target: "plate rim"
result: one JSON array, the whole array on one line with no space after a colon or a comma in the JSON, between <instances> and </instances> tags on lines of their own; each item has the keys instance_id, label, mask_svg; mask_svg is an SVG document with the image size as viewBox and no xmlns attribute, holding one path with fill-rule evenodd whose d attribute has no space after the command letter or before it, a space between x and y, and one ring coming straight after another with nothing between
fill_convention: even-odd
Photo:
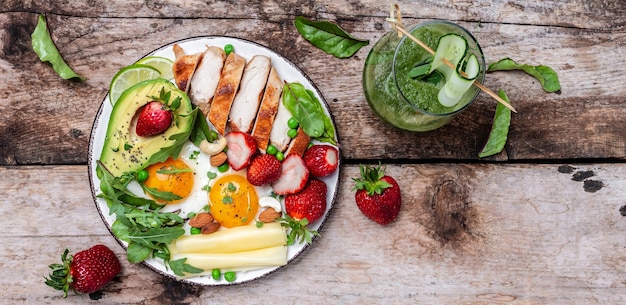
<instances>
[{"instance_id":1,"label":"plate rim","mask_svg":"<svg viewBox=\"0 0 626 305\"><path fill-rule=\"evenodd\" d=\"M262 44L248 39L225 35L199 35L172 41L156 48L137 59L134 63L142 59L172 46L176 44L206 39L230 39L239 41L245 44L250 44L263 49L278 57L299 73L308 83L319 97L325 108L325 112L329 117L335 130L335 135L336 143L334 146L338 151L338 166L336 171L337 179L334 191L331 197L330 205L323 218L319 220L319 225L317 232L323 231L324 226L334 210L338 195L340 183L342 159L341 154L342 151L340 138L335 118L333 114L330 110L330 106L317 86L309 76L299 67L281 54ZM96 165L96 160L94 158L94 140L100 123L105 123L105 128L108 128L108 122L100 121L109 93L108 87L107 91L101 102L97 112L93 120L89 141L88 150L88 162L87 167L90 189L92 200L104 225L120 246L127 252L127 245L113 233L111 226L99 206L97 197L100 186L95 185L93 170ZM267 271L255 277L239 281L227 282L203 283L191 280L196 277L181 278L169 273L158 269L146 261L140 263L159 275L164 276L175 281L202 287L219 286L230 286L243 284L255 281L265 277L285 268L301 256L319 237L314 235L310 244L305 243L303 247L287 260L287 264L281 266L255 269L255 270L268 269Z\"/></svg>"}]
</instances>

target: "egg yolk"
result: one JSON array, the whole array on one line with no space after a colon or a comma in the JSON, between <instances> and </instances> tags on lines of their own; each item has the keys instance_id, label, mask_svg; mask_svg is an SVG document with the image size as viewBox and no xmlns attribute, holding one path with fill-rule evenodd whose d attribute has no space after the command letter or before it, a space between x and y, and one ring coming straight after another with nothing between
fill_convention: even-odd
<instances>
[{"instance_id":1,"label":"egg yolk","mask_svg":"<svg viewBox=\"0 0 626 305\"><path fill-rule=\"evenodd\" d=\"M236 174L224 175L216 181L211 188L209 195L210 205L210 210L215 220L225 227L229 228L244 225L250 223L256 216L258 209L258 197L254 186L247 181L246 177Z\"/></svg>"},{"instance_id":2,"label":"egg yolk","mask_svg":"<svg viewBox=\"0 0 626 305\"><path fill-rule=\"evenodd\" d=\"M153 164L147 167L148 177L143 183L146 187L156 190L160 193L171 193L171 194L163 194L171 197L172 194L178 196L180 198L168 200L165 198L148 193L156 201L162 203L176 203L186 198L191 192L194 180L194 174L187 164L181 160L177 160L170 158L163 162Z\"/></svg>"}]
</instances>

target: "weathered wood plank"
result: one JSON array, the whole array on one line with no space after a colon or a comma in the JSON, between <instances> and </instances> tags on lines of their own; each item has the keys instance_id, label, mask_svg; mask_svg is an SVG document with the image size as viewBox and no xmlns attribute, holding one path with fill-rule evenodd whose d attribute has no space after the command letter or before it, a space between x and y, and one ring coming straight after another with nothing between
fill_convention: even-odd
<instances>
[{"instance_id":1,"label":"weathered wood plank","mask_svg":"<svg viewBox=\"0 0 626 305\"><path fill-rule=\"evenodd\" d=\"M292 265L261 280L233 287L200 288L169 282L143 266L123 262L122 274L105 289L100 304L232 303L261 304L269 300L273 303L320 304L381 304L620 304L626 302L626 258L624 251L626 224L618 209L626 204L626 164L571 165L551 164L540 165L520 164L516 165L440 164L436 165L388 165L388 174L396 177L403 191L403 206L398 219L385 228L366 219L358 210L354 202L350 179L358 173L357 166L345 166L342 170L339 197L319 239ZM47 275L47 264L57 261L59 253L66 247L76 250L98 243L108 244L123 259L123 250L108 233L92 202L85 166L22 166L18 167L0 167L0 216L3 221L3 232L0 236L0 267L4 270L0 286L11 293L0 296L1 304L56 304L61 297L43 284L42 276ZM89 297L70 296L63 304L84 304Z\"/></svg>"},{"instance_id":2,"label":"weathered wood plank","mask_svg":"<svg viewBox=\"0 0 626 305\"><path fill-rule=\"evenodd\" d=\"M183 4L162 3L154 6L115 1L98 4L97 8L88 9L94 2L74 2L66 7L52 6L44 10L43 4L10 1L5 4L9 11L0 15L0 164L85 164L91 125L110 80L117 70L165 43L196 35L229 35L252 40L273 48L302 68L321 90L335 116L345 159L475 160L488 134L495 103L482 93L476 103L447 126L437 131L419 134L399 131L381 122L369 109L362 93L361 72L367 53L373 44L388 28L383 24L381 3L370 1L345 6L323 2L312 5L280 4L251 5L242 10L230 9L231 4L220 2L205 4L190 1ZM405 23L410 24L434 17L458 20L478 37L489 62L508 56L520 61L533 64L548 64L558 71L563 89L560 95L543 93L536 81L518 72L501 72L488 75L486 85L494 90L504 88L520 113L514 115L506 151L492 160L589 159L625 159L626 155L625 89L619 81L626 72L626 61L620 52L626 45L626 39L620 19L612 15L624 12L623 1L590 4L575 2L481 2L448 4L431 1L401 4L408 12L425 12L414 20L410 13L405 13ZM348 60L336 59L314 48L299 36L291 22L298 13L320 18L335 20L356 36L369 39L372 43ZM31 49L29 36L36 23L36 14L27 11L50 11L49 22L53 37L68 63L88 80L83 83L60 80L46 64L40 63ZM112 18L89 17L105 11ZM329 67L342 73L329 74ZM529 20L508 20L512 16ZM242 13L249 18L239 19Z\"/></svg>"}]
</instances>

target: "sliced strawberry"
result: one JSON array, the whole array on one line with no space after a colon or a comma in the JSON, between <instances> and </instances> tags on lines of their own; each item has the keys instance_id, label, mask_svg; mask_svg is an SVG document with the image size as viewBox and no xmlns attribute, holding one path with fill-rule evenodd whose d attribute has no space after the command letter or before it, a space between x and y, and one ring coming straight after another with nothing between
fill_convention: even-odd
<instances>
[{"instance_id":1,"label":"sliced strawberry","mask_svg":"<svg viewBox=\"0 0 626 305\"><path fill-rule=\"evenodd\" d=\"M233 131L225 136L228 148L226 152L228 159L227 159L229 164L233 170L240 170L248 166L250 162L251 157L255 154L257 149L256 142L252 136L246 133L237 131Z\"/></svg>"},{"instance_id":2,"label":"sliced strawberry","mask_svg":"<svg viewBox=\"0 0 626 305\"><path fill-rule=\"evenodd\" d=\"M250 165L247 171L247 180L252 184L258 186L266 185L274 182L280 178L282 172L282 168L281 163L275 156L267 154L260 154L252 157Z\"/></svg>"},{"instance_id":3,"label":"sliced strawberry","mask_svg":"<svg viewBox=\"0 0 626 305\"><path fill-rule=\"evenodd\" d=\"M312 177L305 186L305 188L299 193L287 195L284 200L285 210L287 214L296 220L307 219L309 223L315 222L323 216L327 206L326 196L327 190L326 184L322 181Z\"/></svg>"},{"instance_id":4,"label":"sliced strawberry","mask_svg":"<svg viewBox=\"0 0 626 305\"><path fill-rule=\"evenodd\" d=\"M136 135L143 137L147 137L160 134L166 131L170 126L172 119L172 111L165 105L156 101L152 101L142 107L138 116L136 128Z\"/></svg>"},{"instance_id":5,"label":"sliced strawberry","mask_svg":"<svg viewBox=\"0 0 626 305\"><path fill-rule=\"evenodd\" d=\"M323 177L327 176L331 174L337 169L339 161L338 156L338 150L334 146L326 145L322 145L316 144L307 149L303 156L303 159L311 175L318 177Z\"/></svg>"},{"instance_id":6,"label":"sliced strawberry","mask_svg":"<svg viewBox=\"0 0 626 305\"><path fill-rule=\"evenodd\" d=\"M282 162L282 172L280 178L271 185L275 193L281 195L293 194L302 190L306 184L309 176L309 172L302 158L296 154L290 154Z\"/></svg>"}]
</instances>

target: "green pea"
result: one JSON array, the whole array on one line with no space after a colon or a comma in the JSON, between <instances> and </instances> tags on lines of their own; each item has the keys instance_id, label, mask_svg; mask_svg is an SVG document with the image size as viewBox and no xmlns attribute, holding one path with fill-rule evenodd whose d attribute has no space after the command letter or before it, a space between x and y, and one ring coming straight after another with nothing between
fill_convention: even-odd
<instances>
[{"instance_id":1,"label":"green pea","mask_svg":"<svg viewBox=\"0 0 626 305\"><path fill-rule=\"evenodd\" d=\"M297 129L291 128L293 129L289 129L289 132L288 130L287 134L290 138L294 138L296 137L298 132Z\"/></svg>"},{"instance_id":2,"label":"green pea","mask_svg":"<svg viewBox=\"0 0 626 305\"><path fill-rule=\"evenodd\" d=\"M216 138L217 140L219 136L217 132L213 130L210 131L210 136L212 141L211 142L216 140Z\"/></svg>"},{"instance_id":3,"label":"green pea","mask_svg":"<svg viewBox=\"0 0 626 305\"><path fill-rule=\"evenodd\" d=\"M236 273L232 271L229 271L224 273L224 279L228 282L232 282L236 280Z\"/></svg>"},{"instance_id":4,"label":"green pea","mask_svg":"<svg viewBox=\"0 0 626 305\"><path fill-rule=\"evenodd\" d=\"M292 117L292 118L289 119L287 124L288 124L289 127L293 129L297 129L299 127L299 123L296 119Z\"/></svg>"},{"instance_id":5,"label":"green pea","mask_svg":"<svg viewBox=\"0 0 626 305\"><path fill-rule=\"evenodd\" d=\"M234 46L230 44L226 44L224 47L224 51L226 55L228 55L234 51Z\"/></svg>"},{"instance_id":6,"label":"green pea","mask_svg":"<svg viewBox=\"0 0 626 305\"><path fill-rule=\"evenodd\" d=\"M217 269L213 269L211 273L212 278L217 281L218 280L221 278L221 272L220 270L216 268Z\"/></svg>"},{"instance_id":7,"label":"green pea","mask_svg":"<svg viewBox=\"0 0 626 305\"><path fill-rule=\"evenodd\" d=\"M267 154L273 155L277 155L276 154L278 151L276 147L274 145L270 144L266 149Z\"/></svg>"},{"instance_id":8,"label":"green pea","mask_svg":"<svg viewBox=\"0 0 626 305\"><path fill-rule=\"evenodd\" d=\"M278 151L276 154L276 158L280 161L283 161L285 157L283 152Z\"/></svg>"},{"instance_id":9,"label":"green pea","mask_svg":"<svg viewBox=\"0 0 626 305\"><path fill-rule=\"evenodd\" d=\"M226 161L225 163L217 167L218 171L222 173L224 173L229 170L229 165Z\"/></svg>"},{"instance_id":10,"label":"green pea","mask_svg":"<svg viewBox=\"0 0 626 305\"><path fill-rule=\"evenodd\" d=\"M136 178L138 182L141 182L146 181L149 175L147 170L140 170L137 174L137 178Z\"/></svg>"},{"instance_id":11,"label":"green pea","mask_svg":"<svg viewBox=\"0 0 626 305\"><path fill-rule=\"evenodd\" d=\"M199 234L201 234L201 228L197 228L193 227L190 230L190 234L194 235Z\"/></svg>"}]
</instances>

